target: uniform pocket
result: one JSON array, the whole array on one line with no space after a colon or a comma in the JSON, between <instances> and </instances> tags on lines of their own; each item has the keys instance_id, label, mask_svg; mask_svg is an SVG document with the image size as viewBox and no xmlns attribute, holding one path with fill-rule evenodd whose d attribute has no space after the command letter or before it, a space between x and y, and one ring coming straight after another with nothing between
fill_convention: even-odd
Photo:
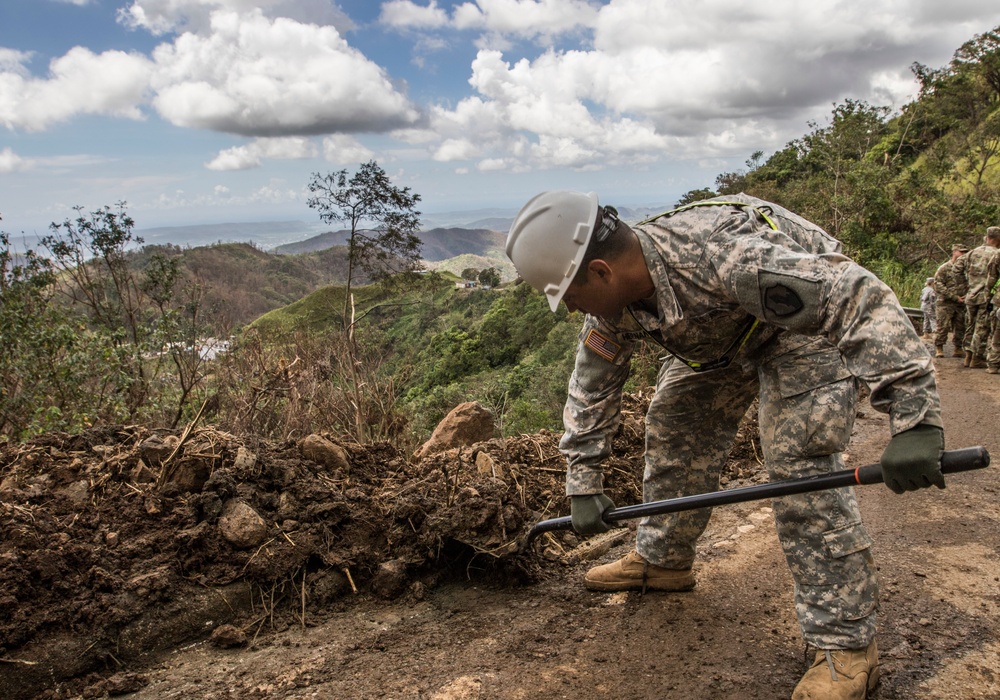
<instances>
[{"instance_id":1,"label":"uniform pocket","mask_svg":"<svg viewBox=\"0 0 1000 700\"><path fill-rule=\"evenodd\" d=\"M858 395L858 382L845 367L838 352L831 347L814 352L797 354L779 360L762 373L762 397L767 399L761 405L761 434L770 456L782 461L823 456L842 452L848 445L854 420Z\"/></svg>"},{"instance_id":2,"label":"uniform pocket","mask_svg":"<svg viewBox=\"0 0 1000 700\"><path fill-rule=\"evenodd\" d=\"M821 610L833 620L847 621L863 619L875 611L878 603L878 588L875 565L870 549L873 543L862 523L857 522L826 532L823 536L827 558L819 558L808 565L799 567L797 572L798 594L811 610Z\"/></svg>"}]
</instances>

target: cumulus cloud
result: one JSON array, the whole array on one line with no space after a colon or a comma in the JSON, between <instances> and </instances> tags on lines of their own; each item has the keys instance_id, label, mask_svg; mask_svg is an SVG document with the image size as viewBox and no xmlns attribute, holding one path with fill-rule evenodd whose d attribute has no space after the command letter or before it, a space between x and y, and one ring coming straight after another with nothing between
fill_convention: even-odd
<instances>
[{"instance_id":1,"label":"cumulus cloud","mask_svg":"<svg viewBox=\"0 0 1000 700\"><path fill-rule=\"evenodd\" d=\"M0 151L0 174L16 172L24 167L25 161L8 147Z\"/></svg>"},{"instance_id":2,"label":"cumulus cloud","mask_svg":"<svg viewBox=\"0 0 1000 700\"><path fill-rule=\"evenodd\" d=\"M340 132L381 132L417 123L420 114L393 85L384 70L347 44L334 27L309 25L282 18L270 20L260 12L242 13L216 11L212 16L210 34L183 33L173 44L161 44L153 53L156 69L152 82L157 94L152 102L160 115L175 125L253 136L307 135Z\"/></svg>"},{"instance_id":3,"label":"cumulus cloud","mask_svg":"<svg viewBox=\"0 0 1000 700\"><path fill-rule=\"evenodd\" d=\"M243 170L259 167L264 159L287 160L314 158L318 149L311 140L299 137L282 137L280 138L260 138L247 145L230 148L222 151L211 161L204 166L209 169L218 171Z\"/></svg>"},{"instance_id":4,"label":"cumulus cloud","mask_svg":"<svg viewBox=\"0 0 1000 700\"><path fill-rule=\"evenodd\" d=\"M48 75L35 78L27 68L32 55L0 47L0 123L10 129L40 131L84 113L140 119L149 105L173 125L258 137L299 136L346 132L380 132L417 125L422 116L382 68L349 45L335 26L306 23L285 16L269 17L264 12L311 15L309 7L331 7L326 0L144 0L127 7L134 26L157 32L204 25L204 33L190 28L171 41L160 44L149 57L114 50L98 54L79 46L50 62ZM250 159L234 152L228 160L246 167Z\"/></svg>"},{"instance_id":5,"label":"cumulus cloud","mask_svg":"<svg viewBox=\"0 0 1000 700\"><path fill-rule=\"evenodd\" d=\"M337 27L341 32L354 28L354 24L340 8L329 0L135 0L118 11L118 21L129 28L142 29L158 36L170 33L192 32L203 33L211 31L211 18L213 13L219 10L241 13L259 11L265 16L271 18L283 17L307 24L330 25Z\"/></svg>"},{"instance_id":6,"label":"cumulus cloud","mask_svg":"<svg viewBox=\"0 0 1000 700\"><path fill-rule=\"evenodd\" d=\"M380 17L381 23L396 29L416 30L437 29L446 27L462 30L475 30L497 35L509 35L530 38L541 36L553 36L575 31L591 26L597 16L597 3L580 0L478 0L457 5L450 16L432 0L425 6L411 0L392 0L383 5Z\"/></svg>"},{"instance_id":7,"label":"cumulus cloud","mask_svg":"<svg viewBox=\"0 0 1000 700\"><path fill-rule=\"evenodd\" d=\"M24 67L30 55L7 50L0 53L0 123L10 129L22 129L26 131L40 131L80 114L102 114L137 119L144 117L139 106L147 90L153 67L148 59L137 54L113 51L96 54L85 48L75 46L63 56L50 61L47 78L33 78Z\"/></svg>"},{"instance_id":8,"label":"cumulus cloud","mask_svg":"<svg viewBox=\"0 0 1000 700\"><path fill-rule=\"evenodd\" d=\"M435 160L448 161L481 158L477 166L480 170L521 169L528 167L564 167L586 169L598 164L636 162L645 158L644 152L666 153L670 148L669 138L659 133L647 119L613 114L586 103L585 76L567 68L560 55L549 52L533 63L525 59L510 66L498 51L481 51L473 63L473 76L469 81L480 95L464 99L452 110L438 109L433 112L433 125L444 138L434 153Z\"/></svg>"},{"instance_id":9,"label":"cumulus cloud","mask_svg":"<svg viewBox=\"0 0 1000 700\"><path fill-rule=\"evenodd\" d=\"M461 29L479 29L502 34L530 37L560 34L591 26L597 17L597 7L594 3L583 0L476 0L476 2L466 2L456 7L453 19L455 27Z\"/></svg>"},{"instance_id":10,"label":"cumulus cloud","mask_svg":"<svg viewBox=\"0 0 1000 700\"><path fill-rule=\"evenodd\" d=\"M382 5L379 21L388 26L401 29L417 29L440 28L448 25L449 19L446 11L439 8L435 0L431 0L430 4L425 6L418 5L410 0L392 0Z\"/></svg>"},{"instance_id":11,"label":"cumulus cloud","mask_svg":"<svg viewBox=\"0 0 1000 700\"><path fill-rule=\"evenodd\" d=\"M666 3L649 0L617 0L597 8L579 1L576 15L566 12L572 1L479 0L456 7L450 25L524 38L534 36L549 21L552 32L567 32L584 27L592 28L592 41L572 50L549 48L537 54L484 47L472 62L469 82L475 92L452 106L432 109L432 125L441 138L431 152L436 161L477 160L479 170L555 167L586 169L599 165L651 162L664 157L693 158L730 156L759 148L777 148L804 131L809 120L822 120L836 103L850 97L897 108L914 97L917 88L908 67L915 60L943 66L955 48L998 14L971 3L960 3L944 14L931 2L881 4L822 0L806 5L790 0L752 4L731 0L709 3L691 0Z\"/></svg>"},{"instance_id":12,"label":"cumulus cloud","mask_svg":"<svg viewBox=\"0 0 1000 700\"><path fill-rule=\"evenodd\" d=\"M334 134L323 139L323 153L326 161L339 166L357 165L375 158L375 154L369 149L352 137L345 134Z\"/></svg>"}]
</instances>

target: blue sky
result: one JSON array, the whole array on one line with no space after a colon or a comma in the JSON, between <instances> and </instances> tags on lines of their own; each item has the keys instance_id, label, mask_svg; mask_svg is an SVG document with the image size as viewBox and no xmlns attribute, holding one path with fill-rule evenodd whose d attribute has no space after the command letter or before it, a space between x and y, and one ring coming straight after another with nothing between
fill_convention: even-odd
<instances>
[{"instance_id":1,"label":"blue sky","mask_svg":"<svg viewBox=\"0 0 1000 700\"><path fill-rule=\"evenodd\" d=\"M46 233L49 223L74 216L74 205L89 211L124 200L138 227L267 220L318 220L304 202L310 173L352 169L375 158L397 183L420 194L425 213L517 207L538 191L560 187L598 191L603 201L628 206L670 206L687 190L712 186L718 173L740 168L756 149L769 154L828 118L834 103L853 98L896 108L916 97L910 64L944 67L961 43L1000 24L1000 4L978 0L832 0L748 2L744 0L348 0L2 0L0 15L0 230L13 234Z\"/></svg>"}]
</instances>

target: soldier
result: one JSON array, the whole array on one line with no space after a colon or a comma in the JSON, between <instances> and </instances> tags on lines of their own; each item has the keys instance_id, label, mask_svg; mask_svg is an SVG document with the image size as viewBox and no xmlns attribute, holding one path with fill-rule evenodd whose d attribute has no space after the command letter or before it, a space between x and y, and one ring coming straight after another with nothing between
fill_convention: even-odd
<instances>
[{"instance_id":1,"label":"soldier","mask_svg":"<svg viewBox=\"0 0 1000 700\"><path fill-rule=\"evenodd\" d=\"M933 333L936 327L935 319L936 297L936 291L934 287L934 278L930 277L925 279L925 286L922 290L921 297L920 306L922 313L922 331L924 340L929 340L933 338Z\"/></svg>"},{"instance_id":2,"label":"soldier","mask_svg":"<svg viewBox=\"0 0 1000 700\"><path fill-rule=\"evenodd\" d=\"M1000 227L993 226L988 228L983 244L973 249L958 259L954 265L954 273L962 289L966 310L966 326L963 345L965 367L980 368L986 366L986 353L990 330L989 315L986 311L990 292L1000 273Z\"/></svg>"},{"instance_id":3,"label":"soldier","mask_svg":"<svg viewBox=\"0 0 1000 700\"><path fill-rule=\"evenodd\" d=\"M585 535L608 530L601 514L615 506L604 490L602 467L620 419L620 402L635 341L657 342L668 352L646 418L644 501L716 490L739 424L754 399L759 397L760 438L770 479L781 480L842 470L842 454L850 439L861 380L869 386L872 406L889 414L892 437L881 458L884 481L896 493L944 483L939 462L944 440L933 362L890 288L841 253L839 242L812 223L780 207L742 194L694 203L629 228L610 206L601 207L596 194L557 191L538 194L520 210L507 237L506 252L523 279L545 294L553 311L562 300L569 310L586 312L564 412L565 432L559 445L568 462L566 487L574 530ZM879 680L875 638L878 589L870 537L862 523L854 490L843 488L775 499L777 530L795 582L794 601L804 639L817 651L812 665L796 687L792 698L864 698ZM634 550L620 560L590 569L584 578L586 587L602 591L643 590L685 591L693 588L696 542L708 523L710 508L642 519Z\"/></svg>"},{"instance_id":4,"label":"soldier","mask_svg":"<svg viewBox=\"0 0 1000 700\"><path fill-rule=\"evenodd\" d=\"M991 323L991 327L990 340L987 355L987 373L992 374L1000 374L1000 279L993 286L991 293L991 300L989 306L989 311Z\"/></svg>"},{"instance_id":5,"label":"soldier","mask_svg":"<svg viewBox=\"0 0 1000 700\"><path fill-rule=\"evenodd\" d=\"M935 290L937 294L936 310L937 318L937 328L935 340L936 357L944 357L944 347L950 332L954 347L953 355L961 358L964 354L963 345L965 330L965 308L961 290L965 285L954 276L954 262L970 250L966 245L956 244L952 247L951 259L942 264L935 273Z\"/></svg>"}]
</instances>

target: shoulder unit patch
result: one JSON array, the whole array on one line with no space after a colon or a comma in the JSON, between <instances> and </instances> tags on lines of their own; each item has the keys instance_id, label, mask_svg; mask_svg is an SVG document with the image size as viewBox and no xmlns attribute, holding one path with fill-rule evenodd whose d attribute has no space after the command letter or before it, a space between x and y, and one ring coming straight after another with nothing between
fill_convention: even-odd
<instances>
[{"instance_id":1,"label":"shoulder unit patch","mask_svg":"<svg viewBox=\"0 0 1000 700\"><path fill-rule=\"evenodd\" d=\"M795 314L803 308L804 304L795 290L782 284L774 284L764 289L763 300L764 308L776 317L781 318Z\"/></svg>"}]
</instances>

